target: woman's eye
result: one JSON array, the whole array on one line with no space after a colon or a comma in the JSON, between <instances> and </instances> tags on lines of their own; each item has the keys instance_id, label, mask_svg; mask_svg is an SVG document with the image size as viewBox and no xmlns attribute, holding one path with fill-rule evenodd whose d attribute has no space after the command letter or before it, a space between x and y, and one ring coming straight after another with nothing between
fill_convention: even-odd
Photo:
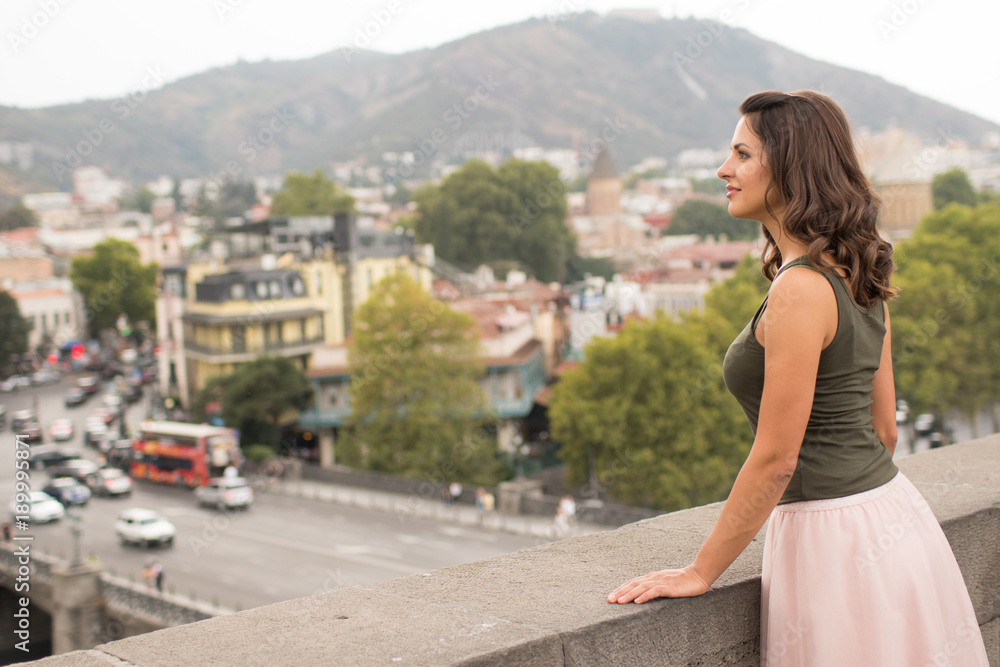
<instances>
[{"instance_id":1,"label":"woman's eye","mask_svg":"<svg viewBox=\"0 0 1000 667\"><path fill-rule=\"evenodd\" d=\"M741 159L745 159L749 158L749 155L746 153L742 151L741 150L738 154Z\"/></svg>"}]
</instances>

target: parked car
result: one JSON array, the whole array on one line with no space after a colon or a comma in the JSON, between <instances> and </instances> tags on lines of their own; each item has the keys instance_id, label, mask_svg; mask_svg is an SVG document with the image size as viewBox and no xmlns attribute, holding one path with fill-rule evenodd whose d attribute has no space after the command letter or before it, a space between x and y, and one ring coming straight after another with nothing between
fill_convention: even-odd
<instances>
[{"instance_id":1,"label":"parked car","mask_svg":"<svg viewBox=\"0 0 1000 667\"><path fill-rule=\"evenodd\" d=\"M41 445L31 448L28 461L30 467L40 470L50 468L71 460L79 459L81 458L79 453L67 450L55 445Z\"/></svg>"},{"instance_id":2,"label":"parked car","mask_svg":"<svg viewBox=\"0 0 1000 667\"><path fill-rule=\"evenodd\" d=\"M42 490L57 500L64 506L77 505L83 506L87 504L91 497L91 491L88 487L76 480L70 477L58 477L52 479Z\"/></svg>"},{"instance_id":3,"label":"parked car","mask_svg":"<svg viewBox=\"0 0 1000 667\"><path fill-rule=\"evenodd\" d=\"M50 369L43 369L36 372L31 376L31 383L35 385L43 385L57 383L61 378L61 374L56 370L48 368Z\"/></svg>"},{"instance_id":4,"label":"parked car","mask_svg":"<svg viewBox=\"0 0 1000 667\"><path fill-rule=\"evenodd\" d=\"M85 445L90 446L99 447L101 442L107 437L108 431L107 427L103 421L99 419L97 420L88 420L84 428L84 433L83 440Z\"/></svg>"},{"instance_id":5,"label":"parked car","mask_svg":"<svg viewBox=\"0 0 1000 667\"><path fill-rule=\"evenodd\" d=\"M26 409L14 411L11 415L11 427L13 431L18 432L27 424L37 422L37 416L33 410Z\"/></svg>"},{"instance_id":6,"label":"parked car","mask_svg":"<svg viewBox=\"0 0 1000 667\"><path fill-rule=\"evenodd\" d=\"M26 515L30 523L43 523L60 519L64 516L65 510L62 504L43 491L34 491L29 494L28 511ZM12 516L23 516L24 514L18 511L16 498L10 502L9 510Z\"/></svg>"},{"instance_id":7,"label":"parked car","mask_svg":"<svg viewBox=\"0 0 1000 667\"><path fill-rule=\"evenodd\" d=\"M82 482L87 476L97 472L100 468L97 464L89 460L81 459L68 460L54 466L50 466L48 470L51 477L70 477Z\"/></svg>"},{"instance_id":8,"label":"parked car","mask_svg":"<svg viewBox=\"0 0 1000 667\"><path fill-rule=\"evenodd\" d=\"M142 544L148 547L154 544L172 545L176 530L173 524L160 514L152 510L143 508L130 508L120 514L115 525L116 532L123 545L131 543Z\"/></svg>"},{"instance_id":9,"label":"parked car","mask_svg":"<svg viewBox=\"0 0 1000 667\"><path fill-rule=\"evenodd\" d=\"M109 393L103 397L102 402L105 408L106 408L112 413L118 413L122 403L122 397L117 394Z\"/></svg>"},{"instance_id":10,"label":"parked car","mask_svg":"<svg viewBox=\"0 0 1000 667\"><path fill-rule=\"evenodd\" d=\"M133 483L131 478L120 469L105 467L86 477L85 482L94 495L111 496L130 496L132 489Z\"/></svg>"},{"instance_id":11,"label":"parked car","mask_svg":"<svg viewBox=\"0 0 1000 667\"><path fill-rule=\"evenodd\" d=\"M80 378L76 381L76 385L83 390L86 394L91 395L97 393L100 387L100 381L97 377L91 376Z\"/></svg>"},{"instance_id":12,"label":"parked car","mask_svg":"<svg viewBox=\"0 0 1000 667\"><path fill-rule=\"evenodd\" d=\"M919 436L926 436L935 431L941 430L939 420L932 414L928 413L924 413L917 416L913 423L914 432Z\"/></svg>"},{"instance_id":13,"label":"parked car","mask_svg":"<svg viewBox=\"0 0 1000 667\"><path fill-rule=\"evenodd\" d=\"M72 438L74 431L72 420L66 419L58 419L50 426L49 433L53 440L58 441L64 441L69 440Z\"/></svg>"},{"instance_id":14,"label":"parked car","mask_svg":"<svg viewBox=\"0 0 1000 667\"><path fill-rule=\"evenodd\" d=\"M24 436L24 441L31 443L38 443L43 442L41 426L36 422L31 422L24 425L18 432L18 434Z\"/></svg>"},{"instance_id":15,"label":"parked car","mask_svg":"<svg viewBox=\"0 0 1000 667\"><path fill-rule=\"evenodd\" d=\"M31 385L31 380L29 377L21 375L16 375L8 378L2 382L0 382L0 391L5 392L19 391L20 389L32 386Z\"/></svg>"},{"instance_id":16,"label":"parked car","mask_svg":"<svg viewBox=\"0 0 1000 667\"><path fill-rule=\"evenodd\" d=\"M90 416L96 418L98 418L106 424L110 424L115 418L115 413L104 407L100 407L93 410Z\"/></svg>"},{"instance_id":17,"label":"parked car","mask_svg":"<svg viewBox=\"0 0 1000 667\"><path fill-rule=\"evenodd\" d=\"M200 505L211 505L221 509L248 508L254 501L254 493L247 479L240 477L220 477L210 479L207 485L196 488L195 494Z\"/></svg>"},{"instance_id":18,"label":"parked car","mask_svg":"<svg viewBox=\"0 0 1000 667\"><path fill-rule=\"evenodd\" d=\"M69 391L64 398L64 403L66 407L72 407L77 406L85 402L90 396L83 389L78 386L74 386Z\"/></svg>"}]
</instances>

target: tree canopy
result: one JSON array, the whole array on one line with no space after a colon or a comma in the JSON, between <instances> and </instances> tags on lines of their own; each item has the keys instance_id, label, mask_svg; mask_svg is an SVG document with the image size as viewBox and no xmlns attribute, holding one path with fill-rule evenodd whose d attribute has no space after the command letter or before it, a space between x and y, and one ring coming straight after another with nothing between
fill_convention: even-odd
<instances>
[{"instance_id":1,"label":"tree canopy","mask_svg":"<svg viewBox=\"0 0 1000 667\"><path fill-rule=\"evenodd\" d=\"M272 196L271 215L276 216L329 216L352 211L354 207L354 199L350 194L341 191L334 182L327 179L321 170L317 169L311 175L297 172L288 173L285 177L283 188Z\"/></svg>"},{"instance_id":2,"label":"tree canopy","mask_svg":"<svg viewBox=\"0 0 1000 667\"><path fill-rule=\"evenodd\" d=\"M898 396L907 400L915 411L943 413L956 409L971 416L1000 397L1000 368L992 361L1000 357L1000 301L996 297L1000 271L1000 204L983 204L973 208L953 204L924 218L913 237L899 244L895 255L899 267L895 280L901 291L898 301L891 305L895 378Z\"/></svg>"},{"instance_id":3,"label":"tree canopy","mask_svg":"<svg viewBox=\"0 0 1000 667\"><path fill-rule=\"evenodd\" d=\"M0 290L0 367L6 367L12 356L25 354L28 350L28 339L31 325L21 314L17 301L10 293L4 290Z\"/></svg>"},{"instance_id":4,"label":"tree canopy","mask_svg":"<svg viewBox=\"0 0 1000 667\"><path fill-rule=\"evenodd\" d=\"M112 238L96 245L89 256L80 256L73 259L69 275L74 286L81 293L85 305L87 322L91 335L95 337L103 329L114 327L119 316L124 313L132 324L142 321L155 322L155 290L158 269L155 263L141 265L138 249L132 243Z\"/></svg>"},{"instance_id":5,"label":"tree canopy","mask_svg":"<svg viewBox=\"0 0 1000 667\"><path fill-rule=\"evenodd\" d=\"M0 231L8 231L20 228L37 226L38 222L38 218L34 211L26 207L19 201L11 207L0 214Z\"/></svg>"},{"instance_id":6,"label":"tree canopy","mask_svg":"<svg viewBox=\"0 0 1000 667\"><path fill-rule=\"evenodd\" d=\"M471 159L437 186L425 186L413 194L417 209L414 226L418 241L433 244L437 255L465 269L500 261L517 261L542 282L566 280L567 266L576 257L576 239L565 224L566 212L565 188L555 167L543 162L528 162L512 158L495 170L485 162Z\"/></svg>"},{"instance_id":7,"label":"tree canopy","mask_svg":"<svg viewBox=\"0 0 1000 667\"><path fill-rule=\"evenodd\" d=\"M670 511L725 499L752 441L750 429L736 401L728 394L721 379L721 357L711 338L735 335L722 318L715 314L681 323L664 316L649 321L629 323L616 338L597 338L587 345L583 364L564 374L555 388L549 411L553 438L562 443L559 455L568 465L567 483L583 485L583 495L598 495L605 492L618 501Z\"/></svg>"},{"instance_id":8,"label":"tree canopy","mask_svg":"<svg viewBox=\"0 0 1000 667\"><path fill-rule=\"evenodd\" d=\"M665 233L671 235L695 234L701 236L726 236L732 240L755 240L760 232L760 226L758 222L734 218L729 215L727 207L710 201L699 199L688 199L674 211L669 228Z\"/></svg>"},{"instance_id":9,"label":"tree canopy","mask_svg":"<svg viewBox=\"0 0 1000 667\"><path fill-rule=\"evenodd\" d=\"M156 195L146 187L141 187L133 193L122 199L120 203L122 210L140 211L147 214L151 212L152 203L156 200Z\"/></svg>"},{"instance_id":10,"label":"tree canopy","mask_svg":"<svg viewBox=\"0 0 1000 667\"><path fill-rule=\"evenodd\" d=\"M288 358L275 356L262 356L254 360L237 366L232 373L211 378L192 401L192 412L201 419L206 417L206 408L213 402L221 403L221 415L227 426L240 430L241 445L266 444L276 449L279 443L282 425L292 420L289 415L304 408L311 394L310 383L297 363Z\"/></svg>"},{"instance_id":11,"label":"tree canopy","mask_svg":"<svg viewBox=\"0 0 1000 667\"><path fill-rule=\"evenodd\" d=\"M354 336L349 349L351 373L351 417L348 437L338 449L338 459L348 465L410 476L430 476L434 479L489 484L497 482L500 467L495 458L495 438L488 432L489 409L479 381L484 371L478 356L479 342L474 320L467 314L455 312L432 297L407 275L399 272L382 280L356 314Z\"/></svg>"},{"instance_id":12,"label":"tree canopy","mask_svg":"<svg viewBox=\"0 0 1000 667\"><path fill-rule=\"evenodd\" d=\"M194 207L197 214L212 219L218 227L228 218L241 217L257 202L256 188L252 182L242 182L237 181L226 183L211 196L204 186L198 196Z\"/></svg>"},{"instance_id":13,"label":"tree canopy","mask_svg":"<svg viewBox=\"0 0 1000 667\"><path fill-rule=\"evenodd\" d=\"M968 206L977 206L977 195L965 171L957 167L934 176L931 183L933 205L935 210L940 210L950 203L956 203Z\"/></svg>"}]
</instances>

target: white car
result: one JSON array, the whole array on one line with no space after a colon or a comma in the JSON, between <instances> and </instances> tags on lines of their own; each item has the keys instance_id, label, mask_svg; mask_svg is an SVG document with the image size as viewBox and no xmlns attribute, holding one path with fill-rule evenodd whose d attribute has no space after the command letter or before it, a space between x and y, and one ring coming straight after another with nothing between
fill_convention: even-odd
<instances>
[{"instance_id":1,"label":"white car","mask_svg":"<svg viewBox=\"0 0 1000 667\"><path fill-rule=\"evenodd\" d=\"M216 506L220 509L245 508L249 507L254 501L254 493L247 479L242 477L220 477L208 480L208 485L195 488L195 494L200 504Z\"/></svg>"},{"instance_id":2,"label":"white car","mask_svg":"<svg viewBox=\"0 0 1000 667\"><path fill-rule=\"evenodd\" d=\"M70 440L73 436L73 422L68 419L58 419L50 427L49 432L54 441L61 441Z\"/></svg>"},{"instance_id":3,"label":"white car","mask_svg":"<svg viewBox=\"0 0 1000 667\"><path fill-rule=\"evenodd\" d=\"M23 388L31 387L31 380L29 377L21 375L17 375L9 378L0 383L0 391L6 392L17 391Z\"/></svg>"},{"instance_id":4,"label":"white car","mask_svg":"<svg viewBox=\"0 0 1000 667\"><path fill-rule=\"evenodd\" d=\"M57 520L63 517L65 513L63 505L47 493L40 491L34 491L29 494L30 500L27 515L29 523L42 523ZM24 516L17 508L18 503L15 498L11 503L9 508L12 516Z\"/></svg>"},{"instance_id":5,"label":"white car","mask_svg":"<svg viewBox=\"0 0 1000 667\"><path fill-rule=\"evenodd\" d=\"M123 545L131 543L141 544L147 547L154 544L172 545L176 530L173 524L160 514L152 510L141 508L130 508L120 514L116 522L116 532Z\"/></svg>"}]
</instances>

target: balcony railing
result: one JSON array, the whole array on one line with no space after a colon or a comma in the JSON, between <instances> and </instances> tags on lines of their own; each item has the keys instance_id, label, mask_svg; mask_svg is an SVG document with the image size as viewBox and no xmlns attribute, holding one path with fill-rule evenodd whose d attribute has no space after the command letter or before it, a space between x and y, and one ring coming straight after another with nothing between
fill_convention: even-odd
<instances>
[{"instance_id":1,"label":"balcony railing","mask_svg":"<svg viewBox=\"0 0 1000 667\"><path fill-rule=\"evenodd\" d=\"M242 340L231 341L227 344L203 344L189 340L185 340L185 349L189 352L204 356L239 356L254 357L265 354L297 353L306 348L322 344L325 340L322 335L309 338L286 341L265 341L263 345L250 343Z\"/></svg>"}]
</instances>

